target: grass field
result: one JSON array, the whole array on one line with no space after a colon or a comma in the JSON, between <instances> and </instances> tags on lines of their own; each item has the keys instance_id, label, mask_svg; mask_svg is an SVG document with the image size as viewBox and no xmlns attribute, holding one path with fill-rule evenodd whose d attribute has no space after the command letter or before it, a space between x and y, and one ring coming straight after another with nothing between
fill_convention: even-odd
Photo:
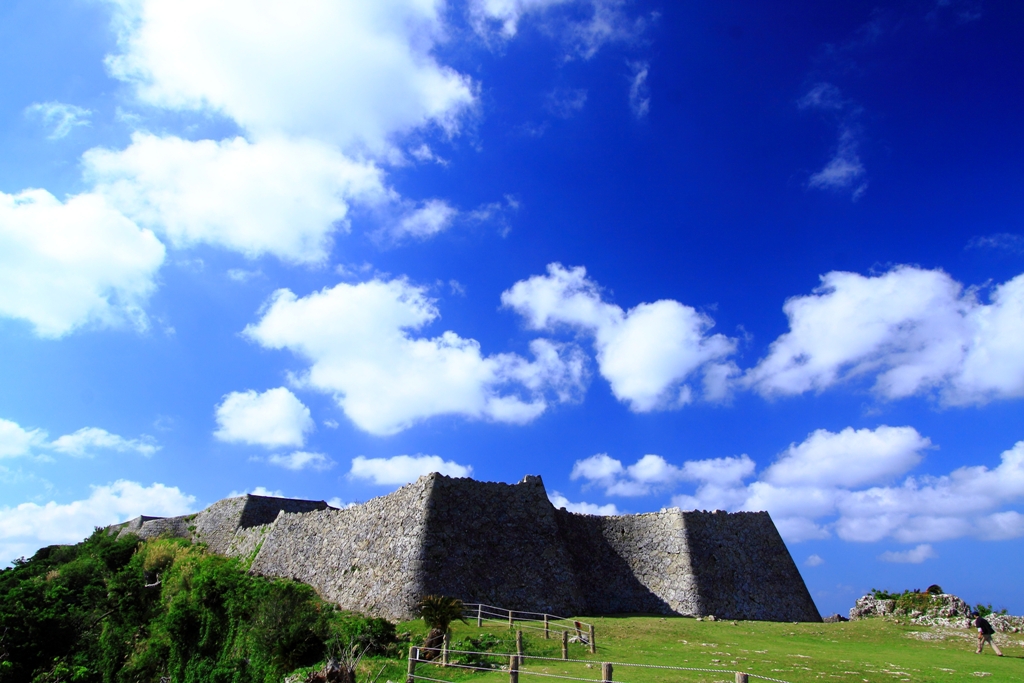
<instances>
[{"instance_id":1,"label":"grass field","mask_svg":"<svg viewBox=\"0 0 1024 683\"><path fill-rule=\"evenodd\" d=\"M796 683L815 681L846 681L853 683L940 681L947 683L979 680L1024 682L1024 633L997 636L1005 656L999 659L986 647L985 655L974 655L975 639L969 631L922 627L875 619L835 624L705 621L690 618L630 617L586 618L596 625L598 653L592 656L582 645L571 644L570 658L585 659L595 664L526 661L519 683L554 683L559 680L534 675L529 672L565 675L585 679L601 679L600 662L640 663L712 669L712 672L688 672L615 666L614 681L625 683L709 683L734 680L733 672L739 670ZM472 640L495 652L514 652L514 637L506 626L492 622L493 626L454 624L451 649L479 650L469 646ZM420 664L416 674L441 680L462 683L508 683L507 671L478 672ZM359 683L368 683L405 682L405 661L367 659L360 668ZM525 654L560 657L560 640L546 640L536 631L524 632ZM405 622L398 627L417 638L425 634L422 622Z\"/></svg>"}]
</instances>

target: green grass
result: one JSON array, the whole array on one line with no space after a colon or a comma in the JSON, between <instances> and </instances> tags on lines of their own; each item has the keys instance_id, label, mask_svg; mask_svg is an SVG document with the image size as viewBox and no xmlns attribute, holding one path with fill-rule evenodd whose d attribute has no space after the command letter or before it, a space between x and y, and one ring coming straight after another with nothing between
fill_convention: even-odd
<instances>
[{"instance_id":1,"label":"green grass","mask_svg":"<svg viewBox=\"0 0 1024 683\"><path fill-rule=\"evenodd\" d=\"M996 658L987 647L984 655L974 655L975 639L968 631L933 629L878 619L832 624L801 624L757 622L698 622L692 618L628 617L586 618L596 626L598 653L592 656L583 646L571 645L570 658L587 659L594 664L527 661L525 670L600 680L600 663L605 661L705 668L715 672L686 672L616 666L613 679L627 683L712 683L718 681L734 682L734 671L739 670L792 682L847 681L851 683L900 681L957 683L987 678L992 681L1024 681L1024 634L1001 635L1004 658ZM489 649L500 652L514 652L514 637L505 626L494 624L477 629L475 622L468 625L457 623L453 626L452 645L469 638L479 641L488 634L499 641ZM507 683L508 672L478 673L421 664L417 674L460 683ZM360 668L359 683L368 683L385 666L376 683L404 683L405 661L367 660ZM525 654L560 657L560 640L545 640L537 631L525 631ZM414 641L424 634L422 622L405 622L397 630L410 632ZM553 683L557 680L522 674L519 683ZM931 640L922 640L913 633L925 633Z\"/></svg>"}]
</instances>

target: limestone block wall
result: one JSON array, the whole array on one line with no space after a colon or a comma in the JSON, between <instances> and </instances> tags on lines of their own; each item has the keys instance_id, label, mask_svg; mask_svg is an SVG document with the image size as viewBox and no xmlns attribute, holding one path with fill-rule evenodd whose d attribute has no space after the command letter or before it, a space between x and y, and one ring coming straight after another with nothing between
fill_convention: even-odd
<instances>
[{"instance_id":1,"label":"limestone block wall","mask_svg":"<svg viewBox=\"0 0 1024 683\"><path fill-rule=\"evenodd\" d=\"M323 597L343 607L396 620L414 617L416 603L426 594L441 594L521 610L571 615L582 614L653 613L785 621L821 621L796 566L767 513L684 512L674 508L656 513L605 517L576 514L552 507L540 478L528 476L515 485L451 478L433 473L388 495L339 511L322 502L248 496L221 500L197 515L167 519L139 518L120 526L121 532L149 537L167 533L206 543L212 552L253 558L250 572L299 580L311 585Z\"/></svg>"},{"instance_id":2,"label":"limestone block wall","mask_svg":"<svg viewBox=\"0 0 1024 683\"><path fill-rule=\"evenodd\" d=\"M346 608L392 619L402 619L414 616L415 606L425 591L423 564L426 512L432 489L430 478L421 479L391 494L342 510L329 509L300 513L282 512L271 526L249 571L264 576L293 578L311 585L321 596Z\"/></svg>"}]
</instances>

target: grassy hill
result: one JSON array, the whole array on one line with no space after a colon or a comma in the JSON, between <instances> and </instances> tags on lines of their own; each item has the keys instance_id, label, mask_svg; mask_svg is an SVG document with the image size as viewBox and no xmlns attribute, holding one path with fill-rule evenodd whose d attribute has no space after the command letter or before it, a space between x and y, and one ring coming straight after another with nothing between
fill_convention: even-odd
<instances>
[{"instance_id":1,"label":"grassy hill","mask_svg":"<svg viewBox=\"0 0 1024 683\"><path fill-rule=\"evenodd\" d=\"M420 620L395 625L338 610L301 583L249 576L247 560L218 557L180 539L159 539L140 543L135 537L116 539L100 530L80 545L48 547L0 572L0 683L15 682L179 683L233 683L302 681L331 653L337 654L355 642L372 645L358 668L358 683L404 683L408 647L421 644L427 630ZM570 662L528 660L519 683L553 683L558 680L533 674L562 675L592 680L601 678L600 662L640 663L707 669L699 672L617 666L613 678L618 683L676 683L734 681L733 671L741 670L791 682L967 681L990 676L992 681L1024 681L1024 634L1000 635L1007 657L973 655L975 641L971 632L915 626L877 619L837 624L800 624L757 622L714 622L646 616L587 618L597 626L598 653L592 656L582 644L570 644ZM455 622L451 649L510 653L515 651L515 634L504 624L491 622L482 627ZM498 669L482 672L420 664L419 675L454 683L507 683L509 674ZM545 640L538 631L525 630L525 655L560 657L560 639ZM453 654L453 664L508 664L508 658Z\"/></svg>"}]
</instances>

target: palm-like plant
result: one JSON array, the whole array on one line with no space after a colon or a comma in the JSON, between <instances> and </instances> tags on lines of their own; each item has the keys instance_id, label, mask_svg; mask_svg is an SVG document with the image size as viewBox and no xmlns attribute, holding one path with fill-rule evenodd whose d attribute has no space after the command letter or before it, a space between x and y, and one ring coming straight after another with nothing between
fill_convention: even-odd
<instances>
[{"instance_id":1,"label":"palm-like plant","mask_svg":"<svg viewBox=\"0 0 1024 683\"><path fill-rule=\"evenodd\" d=\"M421 616L430 630L424 644L423 659L432 659L436 656L453 621L457 619L464 623L468 623L463 615L464 606L462 600L443 596L428 595L421 600L418 607Z\"/></svg>"}]
</instances>

